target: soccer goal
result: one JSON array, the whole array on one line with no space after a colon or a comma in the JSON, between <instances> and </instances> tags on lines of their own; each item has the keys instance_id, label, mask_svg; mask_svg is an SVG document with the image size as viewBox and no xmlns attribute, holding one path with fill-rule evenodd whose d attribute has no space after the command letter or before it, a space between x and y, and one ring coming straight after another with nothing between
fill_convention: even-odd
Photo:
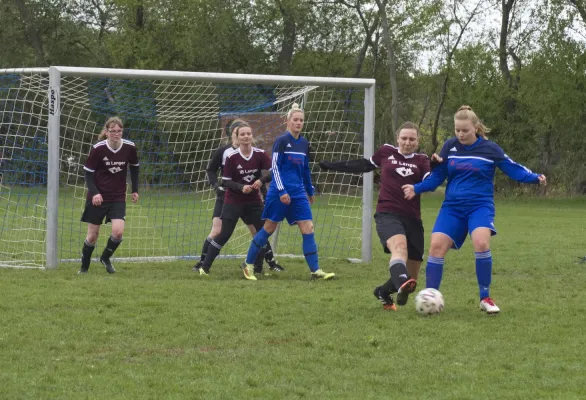
<instances>
[{"instance_id":1,"label":"soccer goal","mask_svg":"<svg viewBox=\"0 0 586 400\"><path fill-rule=\"evenodd\" d=\"M140 161L140 201L135 204L128 202L124 243L115 255L117 261L148 261L198 258L202 243L210 231L215 194L208 184L205 169L215 149L227 140L222 131L229 118L240 117L250 122L254 131L256 145L270 152L275 137L285 131L285 114L295 102L305 110L304 134L312 144L312 176L317 195L313 210L320 256L370 261L373 195L372 173L359 175L320 171L317 161L371 157L374 145L374 79L354 79L86 68L52 67L45 68L0 70L0 267L56 268L62 262L78 262L87 227L80 220L86 197L83 165L106 119L117 114L125 122L124 137L136 143ZM301 236L296 228L283 223L273 243L277 255L301 255ZM227 257L245 255L251 239L250 232L241 224L222 252ZM103 247L110 233L108 225L102 227L97 248Z\"/></svg>"}]
</instances>

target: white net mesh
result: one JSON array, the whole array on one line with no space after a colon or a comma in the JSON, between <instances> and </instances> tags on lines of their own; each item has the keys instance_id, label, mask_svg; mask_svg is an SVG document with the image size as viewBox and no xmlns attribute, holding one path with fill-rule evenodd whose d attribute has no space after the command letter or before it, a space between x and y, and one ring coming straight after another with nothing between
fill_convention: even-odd
<instances>
[{"instance_id":1,"label":"white net mesh","mask_svg":"<svg viewBox=\"0 0 586 400\"><path fill-rule=\"evenodd\" d=\"M311 142L313 151L312 176L319 197L312 209L320 257L360 258L362 237L362 176L321 172L315 161L363 157L364 91L360 89L286 85L222 84L197 81L136 80L63 77L61 83L60 175L58 251L60 260L78 261L87 227L79 220L84 207L86 192L83 166L105 120L110 116L119 115L125 123L124 137L136 143L140 162L140 199L137 204L127 203L126 226L123 243L114 255L116 259L142 260L198 257L204 240L210 232L215 193L208 184L205 169L213 153L225 140L222 129L230 118L239 117L249 121L254 131L256 145L270 152L275 137L285 132L284 116L293 103L299 103L306 110L304 134ZM47 76L36 74L0 74L0 239L0 266L43 266L45 261L47 152ZM301 255L301 236L296 228L284 224L278 233L275 253ZM245 255L251 239L249 230L241 224L221 253L225 255ZM102 228L98 245L99 252L110 232L108 224Z\"/></svg>"}]
</instances>

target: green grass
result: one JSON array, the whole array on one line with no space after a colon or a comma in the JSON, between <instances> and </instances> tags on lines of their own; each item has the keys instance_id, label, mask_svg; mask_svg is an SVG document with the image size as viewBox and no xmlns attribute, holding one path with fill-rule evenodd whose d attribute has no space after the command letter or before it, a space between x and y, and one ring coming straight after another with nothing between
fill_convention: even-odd
<instances>
[{"instance_id":1,"label":"green grass","mask_svg":"<svg viewBox=\"0 0 586 400\"><path fill-rule=\"evenodd\" d=\"M209 234L211 226L211 218L215 198L212 191L197 194L193 192L173 193L162 190L145 190L137 204L127 203L126 218L127 222L124 234L124 245L116 255L123 258L132 257L176 257L199 256L203 242ZM26 260L28 265L43 266L45 261L46 197L37 188L5 187L0 189L0 262ZM327 257L361 258L361 245L359 241L362 225L361 198L347 196L321 195L312 208L315 224L320 234L317 238L322 254ZM69 187L61 189L59 198L58 257L63 260L78 259L87 229L86 224L80 221L85 202L83 190ZM298 228L283 224L279 234L278 251L284 254L301 254L301 237L298 233ZM241 223L224 249L223 254L246 254L251 238L248 228ZM104 225L97 246L103 246L110 233L110 225Z\"/></svg>"},{"instance_id":2,"label":"green grass","mask_svg":"<svg viewBox=\"0 0 586 400\"><path fill-rule=\"evenodd\" d=\"M462 250L448 253L442 289L447 306L441 315L425 318L416 314L412 302L395 313L385 312L371 294L373 287L385 279L387 259L377 243L374 248L375 262L366 265L323 260L322 268L336 272L340 279L330 282L309 282L307 268L301 260L281 259L288 272L252 282L241 279L236 260L217 261L209 278L202 279L191 271L189 262L142 264L116 264L119 272L111 277L95 262L86 276L75 275L78 265L64 264L56 271L0 269L0 399L52 398L171 399L382 399L586 399L585 377L586 319L586 264L576 264L577 257L586 255L586 211L581 200L508 200L498 202L496 226L500 234L493 238L494 272L492 294L502 311L497 317L479 313L473 254L468 241ZM441 199L428 195L423 210L427 241Z\"/></svg>"}]
</instances>

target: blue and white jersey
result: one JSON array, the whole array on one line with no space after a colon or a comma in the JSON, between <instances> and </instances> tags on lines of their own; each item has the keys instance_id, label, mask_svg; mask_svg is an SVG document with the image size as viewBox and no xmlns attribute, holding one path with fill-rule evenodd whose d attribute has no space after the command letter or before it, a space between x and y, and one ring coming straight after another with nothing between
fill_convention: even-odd
<instances>
[{"instance_id":1,"label":"blue and white jersey","mask_svg":"<svg viewBox=\"0 0 586 400\"><path fill-rule=\"evenodd\" d=\"M494 203L494 179L496 167L500 169L509 177L520 182L537 184L539 175L510 159L496 143L479 137L476 142L471 145L462 145L455 136L448 140L444 145L439 155L443 158L443 162L433 170L430 176L422 182L414 186L417 194L434 190L447 179L444 205L469 206Z\"/></svg>"},{"instance_id":2,"label":"blue and white jersey","mask_svg":"<svg viewBox=\"0 0 586 400\"><path fill-rule=\"evenodd\" d=\"M279 197L287 193L292 198L299 197L314 196L314 189L312 185L309 164L309 142L305 137L301 136L296 140L289 131L275 139L272 151L272 169L273 177L269 189L269 194L277 192Z\"/></svg>"}]
</instances>

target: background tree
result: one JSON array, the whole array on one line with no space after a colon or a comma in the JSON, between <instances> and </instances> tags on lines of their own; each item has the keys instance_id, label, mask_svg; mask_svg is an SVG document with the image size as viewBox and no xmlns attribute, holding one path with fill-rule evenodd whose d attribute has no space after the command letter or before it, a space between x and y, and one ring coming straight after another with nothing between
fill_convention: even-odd
<instances>
[{"instance_id":1,"label":"background tree","mask_svg":"<svg viewBox=\"0 0 586 400\"><path fill-rule=\"evenodd\" d=\"M586 166L581 156L586 150L586 6L583 0L418 0L199 0L0 0L0 68L64 65L267 74L279 74L376 78L377 83L375 144L394 143L393 132L402 121L410 120L419 124L422 132L422 150L430 154L453 134L453 114L461 104L470 104L491 128L490 138L501 145L518 161L549 175L548 193L553 194L586 194ZM107 87L114 110L129 89L115 81ZM515 194L534 189L517 185L498 175L497 190L513 185ZM345 99L348 110L353 98L349 93Z\"/></svg>"}]
</instances>

